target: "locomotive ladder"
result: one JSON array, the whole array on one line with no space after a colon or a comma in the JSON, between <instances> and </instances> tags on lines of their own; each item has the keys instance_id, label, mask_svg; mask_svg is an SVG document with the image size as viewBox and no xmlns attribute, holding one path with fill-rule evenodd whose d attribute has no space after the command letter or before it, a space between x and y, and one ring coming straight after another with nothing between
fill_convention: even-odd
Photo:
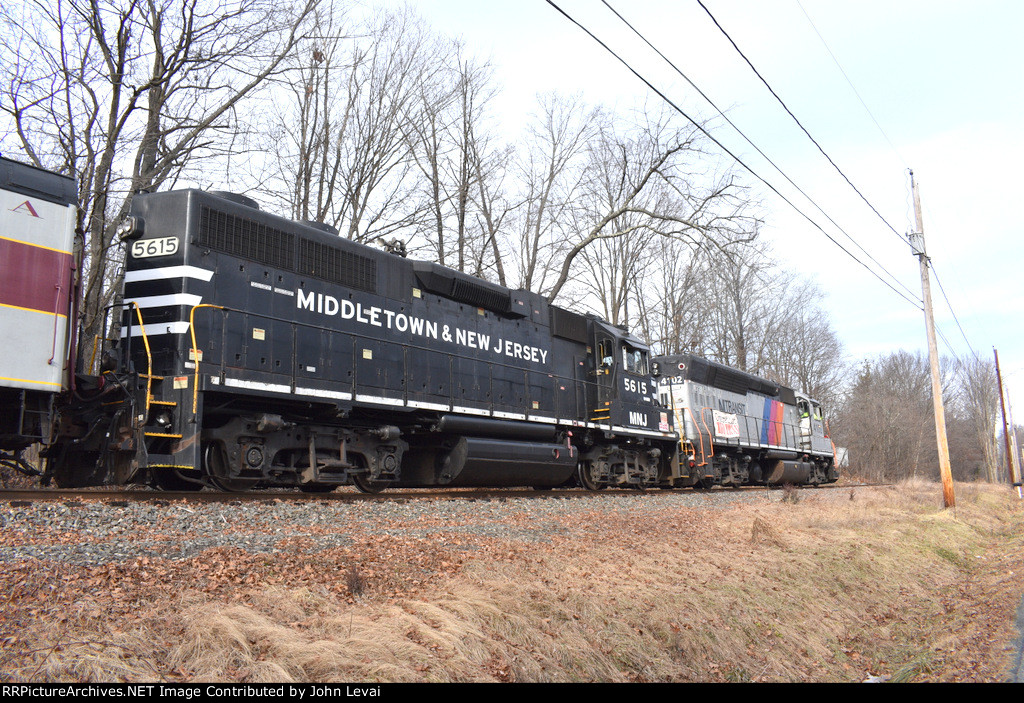
<instances>
[{"instance_id":1,"label":"locomotive ladder","mask_svg":"<svg viewBox=\"0 0 1024 703\"><path fill-rule=\"evenodd\" d=\"M149 410L152 405L159 405L171 407L176 407L177 403L173 401L156 400L152 393L154 381L163 381L165 377L161 375L154 375L152 367L152 356L148 338L143 321L140 308L136 302L132 301L138 321L147 357L147 373L138 376L146 379L146 421L148 422ZM143 436L148 437L180 439L184 436L179 433L170 433L154 432L143 430Z\"/></svg>"}]
</instances>

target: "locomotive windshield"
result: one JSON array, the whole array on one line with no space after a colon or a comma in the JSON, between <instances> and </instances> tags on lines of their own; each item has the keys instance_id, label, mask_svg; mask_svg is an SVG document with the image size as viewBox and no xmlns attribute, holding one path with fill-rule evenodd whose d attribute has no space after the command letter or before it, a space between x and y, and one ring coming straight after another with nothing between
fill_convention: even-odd
<instances>
[{"instance_id":1,"label":"locomotive windshield","mask_svg":"<svg viewBox=\"0 0 1024 703\"><path fill-rule=\"evenodd\" d=\"M623 349L624 365L627 372L639 375L649 375L649 371L648 352L624 344Z\"/></svg>"}]
</instances>

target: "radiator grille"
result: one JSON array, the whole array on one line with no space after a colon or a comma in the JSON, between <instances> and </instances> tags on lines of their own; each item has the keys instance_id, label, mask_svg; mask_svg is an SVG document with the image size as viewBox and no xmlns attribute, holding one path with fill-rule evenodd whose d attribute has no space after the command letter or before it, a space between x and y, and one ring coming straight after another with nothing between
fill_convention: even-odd
<instances>
[{"instance_id":1,"label":"radiator grille","mask_svg":"<svg viewBox=\"0 0 1024 703\"><path fill-rule=\"evenodd\" d=\"M377 269L374 259L288 233L255 220L226 213L204 206L201 211L198 245L275 268L315 277L331 283L367 292L376 292Z\"/></svg>"},{"instance_id":2,"label":"radiator grille","mask_svg":"<svg viewBox=\"0 0 1024 703\"><path fill-rule=\"evenodd\" d=\"M327 246L321 243L305 239L299 239L299 265L298 270L300 274L313 276L340 285L368 292L376 292L376 261L367 257Z\"/></svg>"},{"instance_id":3,"label":"radiator grille","mask_svg":"<svg viewBox=\"0 0 1024 703\"><path fill-rule=\"evenodd\" d=\"M265 265L288 270L294 270L295 248L295 235L268 226L260 222L203 207L201 213L199 243L212 249L261 263Z\"/></svg>"},{"instance_id":4,"label":"radiator grille","mask_svg":"<svg viewBox=\"0 0 1024 703\"><path fill-rule=\"evenodd\" d=\"M509 307L509 296L506 290L494 290L482 285L478 285L460 278L454 278L451 295L454 300L502 313L507 312Z\"/></svg>"},{"instance_id":5,"label":"radiator grille","mask_svg":"<svg viewBox=\"0 0 1024 703\"><path fill-rule=\"evenodd\" d=\"M551 333L555 336L585 344L588 340L586 317L555 306L550 306L550 321Z\"/></svg>"}]
</instances>

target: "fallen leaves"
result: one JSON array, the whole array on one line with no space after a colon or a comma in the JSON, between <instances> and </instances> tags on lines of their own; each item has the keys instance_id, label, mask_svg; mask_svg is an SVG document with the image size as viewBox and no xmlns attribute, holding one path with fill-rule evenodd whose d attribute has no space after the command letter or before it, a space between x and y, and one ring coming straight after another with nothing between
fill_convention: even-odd
<instances>
[{"instance_id":1,"label":"fallen leaves","mask_svg":"<svg viewBox=\"0 0 1024 703\"><path fill-rule=\"evenodd\" d=\"M668 520L651 511L598 510L582 500L563 515L537 516L527 504L519 510L511 500L499 526L470 518L449 520L420 505L407 518L344 523L325 520L311 508L309 524L282 524L274 519L275 505L245 506L246 518L202 520L206 506L175 504L137 524L112 506L111 522L120 532L94 528L75 532L66 525L9 525L0 531L5 545L36 545L57 558L10 560L0 572L0 658L8 670L33 671L44 648L38 639L45 623L55 632L101 631L106 642L148 626L189 597L235 604L254 603L276 589L314 592L339 608L367 612L366 605L402 604L412 598L429 599L434 584L473 566L491 571L505 562L526 577L523 591L531 601L564 604L565 611L544 610L538 630L553 641L581 619L580 606L596 597L595 582L623 585L602 596L601 605L623 615L631 636L654 640L662 629L682 638L709 626L707 621L677 612L656 622L652 618L626 619L651 608L651 603L633 596L627 585L645 576L632 559L621 560L621 551L602 551L595 545L622 544L656 570L663 569L662 555L672 550L681 565L700 562L704 587L744 577L743 562L753 552L774 552L752 547L738 530L732 544L699 547L688 535L729 534L716 528L716 513L694 509L674 510ZM1003 570L987 575L988 560L976 559L971 584L946 596L947 611L980 624L969 640L974 652L950 646L936 652L962 672L974 670L971 658L992 645L992 630L980 627L986 618L996 618L1006 604L988 602L996 586L1003 601L1013 597L1014 580ZM134 546L148 540L185 546L210 543L228 534L236 538L198 552L180 549L181 559L147 553L77 566L59 560L60 551L88 544L99 547L91 554L130 552ZM188 666L155 660L172 650L180 636L169 623L137 655L151 658L166 679L188 679ZM837 667L848 667L853 677L880 663L868 655L864 642L850 641ZM429 637L443 634L440 622L427 618L421 630L410 628L405 636L433 655L442 650ZM480 664L496 680L514 680L517 669L509 659L498 657ZM876 629L897 621L905 614L889 605L863 613ZM319 620L305 611L281 620L295 630L316 630ZM782 637L768 624L757 621L760 645ZM738 673L711 661L707 673L726 681ZM743 629L716 621L715 632L729 637ZM758 529L759 545L782 535L774 529ZM176 528L183 513L205 529ZM419 674L436 674L428 663L414 664ZM684 587L701 590L702 579L690 577ZM263 661L272 645L261 643L256 661ZM752 660L766 655L756 648L744 650ZM67 647L77 637L46 646ZM761 592L768 595L780 591L773 584ZM578 556L579 571L567 572Z\"/></svg>"}]
</instances>

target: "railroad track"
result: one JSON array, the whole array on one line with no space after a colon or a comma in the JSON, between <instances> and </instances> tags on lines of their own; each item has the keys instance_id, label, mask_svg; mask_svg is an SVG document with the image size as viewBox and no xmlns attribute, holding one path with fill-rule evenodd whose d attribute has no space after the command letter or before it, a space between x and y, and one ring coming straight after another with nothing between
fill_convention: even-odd
<instances>
[{"instance_id":1,"label":"railroad track","mask_svg":"<svg viewBox=\"0 0 1024 703\"><path fill-rule=\"evenodd\" d=\"M398 490L374 494L367 494L345 488L329 493L306 494L300 491L275 490L242 492L229 492L213 490L191 491L163 491L148 489L40 489L10 489L0 490L0 502L23 501L79 501L170 502L175 501L198 502L255 502L278 501L338 501L347 502L389 500L436 499L493 499L500 496L516 496L549 495L551 493L527 489L481 490L434 489ZM560 495L585 495L584 491L561 491Z\"/></svg>"},{"instance_id":2,"label":"railroad track","mask_svg":"<svg viewBox=\"0 0 1024 703\"><path fill-rule=\"evenodd\" d=\"M213 490L191 491L163 491L145 488L96 488L74 489L40 488L0 489L0 503L47 501L160 502L252 502L281 501L339 501L343 502L425 500L496 500L514 498L546 498L569 499L595 498L604 495L640 495L644 492L633 489L607 489L597 492L577 488L546 490L536 490L528 488L472 489L462 488L424 489L395 489L376 494L366 494L344 486L334 492L311 494L295 490L275 490L240 492L228 492ZM799 490L847 489L890 486L895 484L844 484L827 484L812 488L804 487ZM765 486L748 486L737 489L717 488L696 492L766 491ZM769 487L768 491L781 492L784 487ZM651 493L661 492L652 488ZM693 489L677 489L688 492Z\"/></svg>"}]
</instances>

